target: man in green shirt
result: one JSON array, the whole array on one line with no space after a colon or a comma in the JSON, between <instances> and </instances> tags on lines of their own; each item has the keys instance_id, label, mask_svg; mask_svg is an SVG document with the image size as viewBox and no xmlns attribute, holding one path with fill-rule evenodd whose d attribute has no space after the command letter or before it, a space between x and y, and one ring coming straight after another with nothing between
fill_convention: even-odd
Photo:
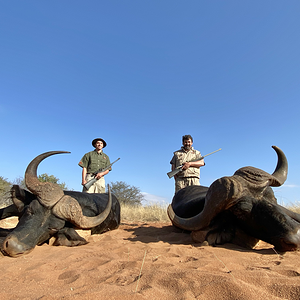
<instances>
[{"instance_id":1,"label":"man in green shirt","mask_svg":"<svg viewBox=\"0 0 300 300\"><path fill-rule=\"evenodd\" d=\"M84 185L90 180L94 178L93 173L110 165L110 160L108 156L101 150L107 146L106 142L101 138L97 138L92 141L92 144L95 149L92 151L85 154L80 161L78 165L82 168L82 185ZM101 172L96 175L97 181L87 190L83 186L83 192L94 193L105 193L105 183L104 176L110 172L111 168L103 172Z\"/></svg>"}]
</instances>

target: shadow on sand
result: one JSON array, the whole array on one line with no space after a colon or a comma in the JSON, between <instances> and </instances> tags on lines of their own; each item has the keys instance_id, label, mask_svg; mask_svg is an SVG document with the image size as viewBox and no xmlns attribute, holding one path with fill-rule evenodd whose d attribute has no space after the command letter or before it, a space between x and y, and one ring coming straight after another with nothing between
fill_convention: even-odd
<instances>
[{"instance_id":1,"label":"shadow on sand","mask_svg":"<svg viewBox=\"0 0 300 300\"><path fill-rule=\"evenodd\" d=\"M170 224L162 225L161 224L156 227L153 223L150 225L146 223L142 224L134 224L122 223L122 225L126 225L122 230L130 232L135 236L131 238L127 238L127 240L135 242L138 241L144 243L151 243L160 242L172 244L192 245L194 247L203 247L204 245L199 243L195 243L192 239L189 232L175 227ZM234 244L228 243L226 244L217 246L225 249L242 252L253 252L261 254L273 255L278 255L282 254L275 251L273 246L264 242L264 249L250 249L244 248Z\"/></svg>"}]
</instances>

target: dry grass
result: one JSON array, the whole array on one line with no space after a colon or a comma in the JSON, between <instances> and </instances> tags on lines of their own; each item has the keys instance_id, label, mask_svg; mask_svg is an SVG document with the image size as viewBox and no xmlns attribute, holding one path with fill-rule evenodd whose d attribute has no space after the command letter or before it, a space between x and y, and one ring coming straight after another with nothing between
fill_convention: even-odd
<instances>
[{"instance_id":1,"label":"dry grass","mask_svg":"<svg viewBox=\"0 0 300 300\"><path fill-rule=\"evenodd\" d=\"M152 222L170 222L170 220L167 214L167 207L165 206L161 206L157 204L152 204L154 205L142 206L137 206L121 205L121 221L131 221Z\"/></svg>"},{"instance_id":2,"label":"dry grass","mask_svg":"<svg viewBox=\"0 0 300 300\"><path fill-rule=\"evenodd\" d=\"M297 202L297 203L290 205L286 206L286 208L290 210L299 214L300 214L300 202Z\"/></svg>"},{"instance_id":3,"label":"dry grass","mask_svg":"<svg viewBox=\"0 0 300 300\"><path fill-rule=\"evenodd\" d=\"M167 205L163 206L158 204L152 204L154 205L140 206L121 205L121 221L130 221L151 222L170 222L170 220L167 214ZM288 209L295 212L300 214L300 203L298 203L285 207Z\"/></svg>"}]
</instances>

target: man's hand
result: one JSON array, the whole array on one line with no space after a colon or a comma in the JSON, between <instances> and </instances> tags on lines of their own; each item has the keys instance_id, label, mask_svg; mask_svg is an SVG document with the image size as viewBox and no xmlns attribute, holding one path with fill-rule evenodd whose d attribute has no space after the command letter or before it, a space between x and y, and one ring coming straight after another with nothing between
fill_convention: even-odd
<instances>
[{"instance_id":1,"label":"man's hand","mask_svg":"<svg viewBox=\"0 0 300 300\"><path fill-rule=\"evenodd\" d=\"M101 173L97 173L97 175L95 177L97 180L104 176L105 175L104 172L99 172Z\"/></svg>"},{"instance_id":2,"label":"man's hand","mask_svg":"<svg viewBox=\"0 0 300 300\"><path fill-rule=\"evenodd\" d=\"M182 166L182 170L186 170L187 169L191 166L191 162L185 162Z\"/></svg>"}]
</instances>

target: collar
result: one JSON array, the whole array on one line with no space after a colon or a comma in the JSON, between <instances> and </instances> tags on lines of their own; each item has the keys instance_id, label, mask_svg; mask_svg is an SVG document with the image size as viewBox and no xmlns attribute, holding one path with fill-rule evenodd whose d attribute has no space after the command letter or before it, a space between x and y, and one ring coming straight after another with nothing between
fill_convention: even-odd
<instances>
[{"instance_id":1,"label":"collar","mask_svg":"<svg viewBox=\"0 0 300 300\"><path fill-rule=\"evenodd\" d=\"M95 148L94 151L98 154L102 155L103 154L103 150L100 150L99 154Z\"/></svg>"},{"instance_id":2,"label":"collar","mask_svg":"<svg viewBox=\"0 0 300 300\"><path fill-rule=\"evenodd\" d=\"M186 151L184 147L182 145L181 150L186 153L187 153L193 150L194 150L193 145L190 150Z\"/></svg>"}]
</instances>

